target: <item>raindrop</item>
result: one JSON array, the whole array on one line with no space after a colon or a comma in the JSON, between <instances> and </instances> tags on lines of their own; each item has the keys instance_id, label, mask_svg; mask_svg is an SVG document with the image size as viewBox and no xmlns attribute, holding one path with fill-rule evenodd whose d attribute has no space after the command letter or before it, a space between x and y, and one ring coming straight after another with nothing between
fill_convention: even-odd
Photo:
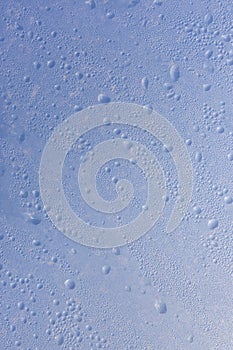
<instances>
[{"instance_id":1,"label":"raindrop","mask_svg":"<svg viewBox=\"0 0 233 350\"><path fill-rule=\"evenodd\" d=\"M166 303L165 303L161 301L156 301L154 305L156 309L158 312L158 313L163 314L165 314L167 312L167 308Z\"/></svg>"},{"instance_id":2,"label":"raindrop","mask_svg":"<svg viewBox=\"0 0 233 350\"><path fill-rule=\"evenodd\" d=\"M98 97L98 102L103 103L109 103L111 101L110 97L104 94L99 94Z\"/></svg>"},{"instance_id":3,"label":"raindrop","mask_svg":"<svg viewBox=\"0 0 233 350\"><path fill-rule=\"evenodd\" d=\"M209 91L211 89L211 85L209 84L203 84L203 90L205 91Z\"/></svg>"},{"instance_id":4,"label":"raindrop","mask_svg":"<svg viewBox=\"0 0 233 350\"><path fill-rule=\"evenodd\" d=\"M67 279L64 283L65 287L68 289L73 290L75 287L75 282L71 279Z\"/></svg>"},{"instance_id":5,"label":"raindrop","mask_svg":"<svg viewBox=\"0 0 233 350\"><path fill-rule=\"evenodd\" d=\"M61 335L57 335L55 338L56 342L59 346L63 344L64 343L64 339L63 335L59 334Z\"/></svg>"},{"instance_id":6,"label":"raindrop","mask_svg":"<svg viewBox=\"0 0 233 350\"><path fill-rule=\"evenodd\" d=\"M233 161L233 152L230 152L227 156L228 160Z\"/></svg>"},{"instance_id":7,"label":"raindrop","mask_svg":"<svg viewBox=\"0 0 233 350\"><path fill-rule=\"evenodd\" d=\"M170 77L173 82L179 81L178 80L180 76L180 74L179 67L177 65L173 64L170 68Z\"/></svg>"},{"instance_id":8,"label":"raindrop","mask_svg":"<svg viewBox=\"0 0 233 350\"><path fill-rule=\"evenodd\" d=\"M103 267L102 265L102 273L106 275L109 274L109 273L111 269L112 268L108 265L104 265Z\"/></svg>"},{"instance_id":9,"label":"raindrop","mask_svg":"<svg viewBox=\"0 0 233 350\"><path fill-rule=\"evenodd\" d=\"M209 229L213 230L214 229L218 227L218 220L216 219L211 219L208 221L208 225Z\"/></svg>"},{"instance_id":10,"label":"raindrop","mask_svg":"<svg viewBox=\"0 0 233 350\"><path fill-rule=\"evenodd\" d=\"M224 198L224 202L227 204L231 204L233 202L233 198L230 196L225 196Z\"/></svg>"},{"instance_id":11,"label":"raindrop","mask_svg":"<svg viewBox=\"0 0 233 350\"><path fill-rule=\"evenodd\" d=\"M55 61L54 60L50 60L47 62L47 66L50 68L53 68L55 65Z\"/></svg>"},{"instance_id":12,"label":"raindrop","mask_svg":"<svg viewBox=\"0 0 233 350\"><path fill-rule=\"evenodd\" d=\"M25 308L25 304L23 302L19 302L17 305L20 310L23 310Z\"/></svg>"},{"instance_id":13,"label":"raindrop","mask_svg":"<svg viewBox=\"0 0 233 350\"><path fill-rule=\"evenodd\" d=\"M144 89L148 89L149 82L148 78L144 77L143 79L142 77L141 84Z\"/></svg>"},{"instance_id":14,"label":"raindrop","mask_svg":"<svg viewBox=\"0 0 233 350\"><path fill-rule=\"evenodd\" d=\"M207 25L211 24L213 20L213 16L212 15L208 13L208 14L205 15L204 19L204 23Z\"/></svg>"}]
</instances>

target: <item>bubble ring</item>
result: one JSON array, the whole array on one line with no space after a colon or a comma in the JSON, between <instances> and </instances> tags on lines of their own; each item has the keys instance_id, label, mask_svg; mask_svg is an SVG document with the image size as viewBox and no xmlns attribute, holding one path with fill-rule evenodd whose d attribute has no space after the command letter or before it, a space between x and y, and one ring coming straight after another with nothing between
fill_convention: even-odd
<instances>
[{"instance_id":1,"label":"bubble ring","mask_svg":"<svg viewBox=\"0 0 233 350\"><path fill-rule=\"evenodd\" d=\"M45 209L54 225L69 238L83 245L100 248L110 248L124 245L138 239L152 228L160 216L164 207L166 190L164 174L161 167L151 152L147 150L145 146L133 141L128 141L117 138L103 142L96 146L97 151L88 153L86 160L80 166L78 180L81 193L84 200L97 210L101 212L115 213L127 206L133 195L133 188L129 180L120 180L117 184L116 188L118 196L116 200L108 202L98 195L93 179L90 174L96 174L97 170L107 161L116 158L123 158L136 161L138 166L142 169L148 183L147 202L142 211L136 219L125 225L111 228L104 228L90 225L77 216L71 208L64 194L62 183L62 171L65 158L71 147L80 136L92 129L110 123L124 124L138 127L149 132L164 144L171 146L169 151L177 169L179 186L177 198L166 228L168 234L176 229L185 216L192 194L192 164L185 145L179 134L169 121L159 114L151 109L131 103L110 103L93 106L72 115L54 130L45 147L42 155L39 174L40 190Z\"/></svg>"}]
</instances>

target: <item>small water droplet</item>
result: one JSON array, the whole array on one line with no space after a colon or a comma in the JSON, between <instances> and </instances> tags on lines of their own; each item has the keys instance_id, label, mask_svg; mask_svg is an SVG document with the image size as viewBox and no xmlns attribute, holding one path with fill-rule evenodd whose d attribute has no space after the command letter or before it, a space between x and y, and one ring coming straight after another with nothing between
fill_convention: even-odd
<instances>
[{"instance_id":1,"label":"small water droplet","mask_svg":"<svg viewBox=\"0 0 233 350\"><path fill-rule=\"evenodd\" d=\"M211 219L208 221L208 225L209 229L213 230L214 229L218 227L218 220L216 219Z\"/></svg>"},{"instance_id":2,"label":"small water droplet","mask_svg":"<svg viewBox=\"0 0 233 350\"><path fill-rule=\"evenodd\" d=\"M109 274L109 273L111 269L112 268L108 265L104 265L103 267L102 265L102 273L106 275Z\"/></svg>"},{"instance_id":3,"label":"small water droplet","mask_svg":"<svg viewBox=\"0 0 233 350\"><path fill-rule=\"evenodd\" d=\"M75 282L71 279L67 279L64 283L65 287L71 290L73 290L75 287Z\"/></svg>"},{"instance_id":4,"label":"small water droplet","mask_svg":"<svg viewBox=\"0 0 233 350\"><path fill-rule=\"evenodd\" d=\"M163 314L165 314L167 311L167 307L165 302L160 301L156 301L154 305L156 309L158 312L158 313Z\"/></svg>"},{"instance_id":5,"label":"small water droplet","mask_svg":"<svg viewBox=\"0 0 233 350\"><path fill-rule=\"evenodd\" d=\"M110 97L104 94L99 94L98 97L98 102L103 103L109 103L111 101Z\"/></svg>"}]
</instances>

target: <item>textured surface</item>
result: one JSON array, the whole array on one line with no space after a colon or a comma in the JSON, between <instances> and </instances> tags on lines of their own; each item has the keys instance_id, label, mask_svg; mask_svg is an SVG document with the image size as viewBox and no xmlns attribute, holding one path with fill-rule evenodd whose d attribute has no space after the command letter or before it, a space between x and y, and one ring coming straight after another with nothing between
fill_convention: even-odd
<instances>
[{"instance_id":1,"label":"textured surface","mask_svg":"<svg viewBox=\"0 0 233 350\"><path fill-rule=\"evenodd\" d=\"M0 135L1 139L0 178L1 229L0 236L0 349L49 350L63 349L158 350L231 350L233 346L232 322L233 228L233 8L232 0L216 1L132 0L14 1L0 1L0 42L1 100ZM73 114L94 105L108 105L112 102L132 103L154 109L172 125L180 137L190 156L193 170L193 189L191 202L183 220L173 233L166 233L166 228L179 193L178 172L185 172L186 164L178 170L172 156L174 145L161 143L158 138L138 126L104 121L103 125L87 131L73 144L64 161L62 180L65 195L73 211L89 225L107 228L126 225L146 209L148 184L145 174L150 174L151 166L146 163L145 173L133 160L115 158L100 167L96 175L96 190L104 201L116 201L118 184L126 184L132 199L120 214L110 209L101 214L81 198L83 188L79 189L78 172L79 164L85 164L87 153L106 140L123 140L142 144L157 160L163 171L166 183L165 205L162 214L152 228L137 240L120 248L102 249L81 245L68 238L53 225L41 197L39 181L39 172L42 153L54 130Z\"/></svg>"}]
</instances>

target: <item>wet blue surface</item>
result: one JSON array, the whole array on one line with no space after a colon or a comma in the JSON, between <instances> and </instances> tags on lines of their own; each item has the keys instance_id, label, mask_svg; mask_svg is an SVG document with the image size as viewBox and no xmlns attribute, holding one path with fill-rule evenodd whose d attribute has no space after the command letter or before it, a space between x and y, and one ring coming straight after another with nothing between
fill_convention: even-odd
<instances>
[{"instance_id":1,"label":"wet blue surface","mask_svg":"<svg viewBox=\"0 0 233 350\"><path fill-rule=\"evenodd\" d=\"M1 146L0 179L1 224L0 239L0 350L27 349L54 349L167 350L212 349L231 350L233 346L232 330L233 220L233 8L231 0L217 1L127 0L31 1L1 1L0 30L1 108L0 127ZM74 113L93 105L112 102L131 103L151 107L162 115L174 126L187 148L193 167L193 189L192 198L184 220L174 232L167 234L165 228L179 189L177 170L170 154L156 138L143 130L127 125L105 125L87 132L68 154L64 165L63 180L67 200L82 219L91 224L109 227L122 225L136 217L146 199L147 185L140 169L126 160L114 159L99 170L96 179L97 190L107 201L116 198L115 179L127 178L135 186L135 197L119 218L116 214L100 214L83 201L78 188L77 171L85 153L103 140L119 138L141 142L156 156L165 173L167 200L163 213L153 228L138 240L119 248L103 249L87 247L69 239L52 224L42 202L39 183L39 168L43 150L54 129Z\"/></svg>"}]
</instances>

